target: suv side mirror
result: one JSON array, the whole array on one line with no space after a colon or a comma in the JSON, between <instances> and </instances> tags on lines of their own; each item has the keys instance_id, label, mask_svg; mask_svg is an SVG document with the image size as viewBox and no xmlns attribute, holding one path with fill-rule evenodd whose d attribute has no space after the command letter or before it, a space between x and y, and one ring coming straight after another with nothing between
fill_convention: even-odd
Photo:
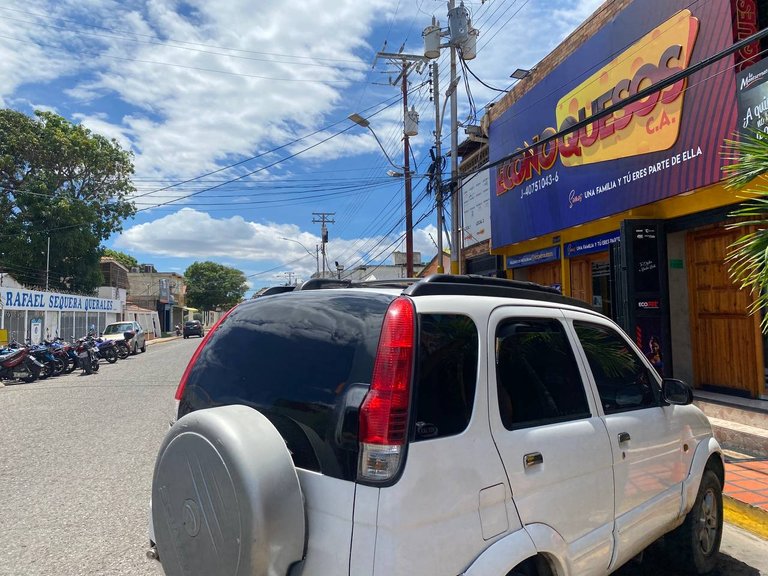
<instances>
[{"instance_id":1,"label":"suv side mirror","mask_svg":"<svg viewBox=\"0 0 768 576\"><path fill-rule=\"evenodd\" d=\"M670 378L664 378L662 382L662 396L664 400L670 404L683 405L687 405L693 403L693 392L689 385L682 380Z\"/></svg>"}]
</instances>

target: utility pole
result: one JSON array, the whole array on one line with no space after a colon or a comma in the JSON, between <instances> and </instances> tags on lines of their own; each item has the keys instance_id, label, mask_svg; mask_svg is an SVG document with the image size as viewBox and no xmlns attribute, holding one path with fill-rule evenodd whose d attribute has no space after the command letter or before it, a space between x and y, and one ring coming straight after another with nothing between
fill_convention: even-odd
<instances>
[{"instance_id":1,"label":"utility pole","mask_svg":"<svg viewBox=\"0 0 768 576\"><path fill-rule=\"evenodd\" d=\"M417 134L418 115L415 110L408 111L408 74L414 69L419 73L426 60L423 56L399 53L378 52L376 58L384 58L400 66L401 70L397 78L389 83L394 85L400 80L403 102L404 142L404 164L403 169L404 173L406 245L406 276L410 278L414 276L413 264L413 235L412 212L412 189L411 174L409 165L410 157L409 137Z\"/></svg>"},{"instance_id":2,"label":"utility pole","mask_svg":"<svg viewBox=\"0 0 768 576\"><path fill-rule=\"evenodd\" d=\"M50 252L50 236L48 236L47 240L47 244L46 267L46 276L45 291L48 292L49 286L49 274Z\"/></svg>"},{"instance_id":3,"label":"utility pole","mask_svg":"<svg viewBox=\"0 0 768 576\"><path fill-rule=\"evenodd\" d=\"M404 172L405 206L406 246L406 275L409 279L414 277L413 264L413 246L412 201L411 175L409 165L409 137L408 130L404 130ZM408 116L408 92L407 85L408 63L404 60L402 63L402 84L403 118L405 123Z\"/></svg>"},{"instance_id":4,"label":"utility pole","mask_svg":"<svg viewBox=\"0 0 768 576\"><path fill-rule=\"evenodd\" d=\"M434 178L437 185L436 187L435 198L437 214L437 244L438 258L437 273L444 273L443 260L443 208L441 163L442 163L441 141L442 121L440 109L439 74L437 61L433 61L432 66L433 94L435 106L435 120L436 124L435 133L435 159Z\"/></svg>"},{"instance_id":5,"label":"utility pole","mask_svg":"<svg viewBox=\"0 0 768 576\"><path fill-rule=\"evenodd\" d=\"M335 216L335 213L313 213L313 223L321 223L321 242L322 264L321 278L325 278L326 262L326 245L328 241L328 230L326 224L329 223L335 223L335 220L329 217Z\"/></svg>"},{"instance_id":6,"label":"utility pole","mask_svg":"<svg viewBox=\"0 0 768 576\"><path fill-rule=\"evenodd\" d=\"M446 48L450 50L450 84L447 95L450 99L451 131L451 175L450 184L452 216L451 237L451 273L458 274L461 270L461 242L459 226L462 208L461 190L458 184L458 120L456 87L458 82L456 66L457 51L460 47L463 60L470 60L476 57L476 42L479 31L472 27L468 12L462 0L457 8L455 0L448 0L448 15L449 25L447 31L441 30L433 18L432 25L425 28L423 32L425 57L429 59L438 59L441 49ZM448 37L449 41L445 44L440 43L440 37Z\"/></svg>"},{"instance_id":7,"label":"utility pole","mask_svg":"<svg viewBox=\"0 0 768 576\"><path fill-rule=\"evenodd\" d=\"M451 231L452 240L451 261L451 274L460 274L459 260L461 247L459 233L459 212L460 208L458 178L458 132L457 109L457 89L451 92L450 99L451 131L451 180L450 184L451 196L451 216L452 220ZM450 76L451 87L456 81L456 47L453 39L454 31L451 30L452 41L450 43ZM455 10L455 0L448 0L449 24L452 14Z\"/></svg>"}]
</instances>

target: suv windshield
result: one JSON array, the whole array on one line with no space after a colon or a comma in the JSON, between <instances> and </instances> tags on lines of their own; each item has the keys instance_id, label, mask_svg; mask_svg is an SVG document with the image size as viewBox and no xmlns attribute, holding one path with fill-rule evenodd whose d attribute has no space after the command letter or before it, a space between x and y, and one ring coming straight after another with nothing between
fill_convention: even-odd
<instances>
[{"instance_id":1,"label":"suv windshield","mask_svg":"<svg viewBox=\"0 0 768 576\"><path fill-rule=\"evenodd\" d=\"M121 334L125 332L134 330L133 324L129 323L122 323L118 324L111 324L106 326L104 330L103 334Z\"/></svg>"},{"instance_id":2,"label":"suv windshield","mask_svg":"<svg viewBox=\"0 0 768 576\"><path fill-rule=\"evenodd\" d=\"M369 386L384 315L394 296L368 292L341 292L307 291L266 297L238 306L216 332L191 370L179 407L179 417L194 410L229 404L246 404L258 409L269 418L284 438L297 466L339 478L354 479L357 465L357 411Z\"/></svg>"},{"instance_id":3,"label":"suv windshield","mask_svg":"<svg viewBox=\"0 0 768 576\"><path fill-rule=\"evenodd\" d=\"M189 321L185 322L185 324L186 327L193 327L198 325L201 323L198 321Z\"/></svg>"}]
</instances>

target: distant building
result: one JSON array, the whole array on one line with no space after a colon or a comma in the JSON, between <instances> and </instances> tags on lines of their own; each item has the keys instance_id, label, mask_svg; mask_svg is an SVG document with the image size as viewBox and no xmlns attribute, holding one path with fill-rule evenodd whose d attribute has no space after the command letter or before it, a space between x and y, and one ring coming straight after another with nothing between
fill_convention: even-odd
<instances>
[{"instance_id":1,"label":"distant building","mask_svg":"<svg viewBox=\"0 0 768 576\"><path fill-rule=\"evenodd\" d=\"M342 278L357 282L372 280L389 280L403 278L407 277L406 256L405 252L393 252L393 265L384 264L359 266L343 272ZM421 259L421 252L414 252L413 257L413 262L414 276L418 276L425 266Z\"/></svg>"},{"instance_id":2,"label":"distant building","mask_svg":"<svg viewBox=\"0 0 768 576\"><path fill-rule=\"evenodd\" d=\"M183 275L175 272L158 272L152 264L142 264L133 268L127 274L129 286L127 298L128 303L143 309L154 310L158 313L160 325L159 329L163 332L170 332L176 324L181 324L195 312L186 306L186 285Z\"/></svg>"}]
</instances>

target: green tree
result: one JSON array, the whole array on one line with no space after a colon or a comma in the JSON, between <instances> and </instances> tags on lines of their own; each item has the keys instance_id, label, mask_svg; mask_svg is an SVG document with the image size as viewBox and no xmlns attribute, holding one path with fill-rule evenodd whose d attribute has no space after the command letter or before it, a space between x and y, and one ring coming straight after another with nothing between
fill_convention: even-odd
<instances>
[{"instance_id":1,"label":"green tree","mask_svg":"<svg viewBox=\"0 0 768 576\"><path fill-rule=\"evenodd\" d=\"M184 274L187 286L186 297L189 306L206 310L213 310L220 307L225 309L230 308L241 301L247 289L246 276L239 270L212 262L195 262L187 268Z\"/></svg>"},{"instance_id":2,"label":"green tree","mask_svg":"<svg viewBox=\"0 0 768 576\"><path fill-rule=\"evenodd\" d=\"M132 268L138 266L138 260L134 257L122 252L106 248L103 252L103 256L112 258L116 260L130 270Z\"/></svg>"},{"instance_id":3,"label":"green tree","mask_svg":"<svg viewBox=\"0 0 768 576\"><path fill-rule=\"evenodd\" d=\"M739 189L746 201L728 216L738 219L728 229L742 229L746 232L728 248L727 260L731 277L743 289L750 290L756 298L749 308L752 314L765 310L768 305L768 187L763 176L768 170L768 141L765 134L758 132L741 133L739 139L726 141L726 159L733 163L724 168L727 178L727 187ZM764 314L761 323L762 332L768 333L768 314Z\"/></svg>"},{"instance_id":4,"label":"green tree","mask_svg":"<svg viewBox=\"0 0 768 576\"><path fill-rule=\"evenodd\" d=\"M51 287L91 292L103 281L99 268L100 244L112 234L121 230L124 219L135 214L135 206L128 198L135 190L130 179L134 171L131 153L123 150L115 140L110 140L51 112L36 111L33 118L15 110L3 109L0 113L0 221L0 267L28 286L46 284L47 256L50 262L48 279ZM50 237L50 252L46 249Z\"/></svg>"}]
</instances>

